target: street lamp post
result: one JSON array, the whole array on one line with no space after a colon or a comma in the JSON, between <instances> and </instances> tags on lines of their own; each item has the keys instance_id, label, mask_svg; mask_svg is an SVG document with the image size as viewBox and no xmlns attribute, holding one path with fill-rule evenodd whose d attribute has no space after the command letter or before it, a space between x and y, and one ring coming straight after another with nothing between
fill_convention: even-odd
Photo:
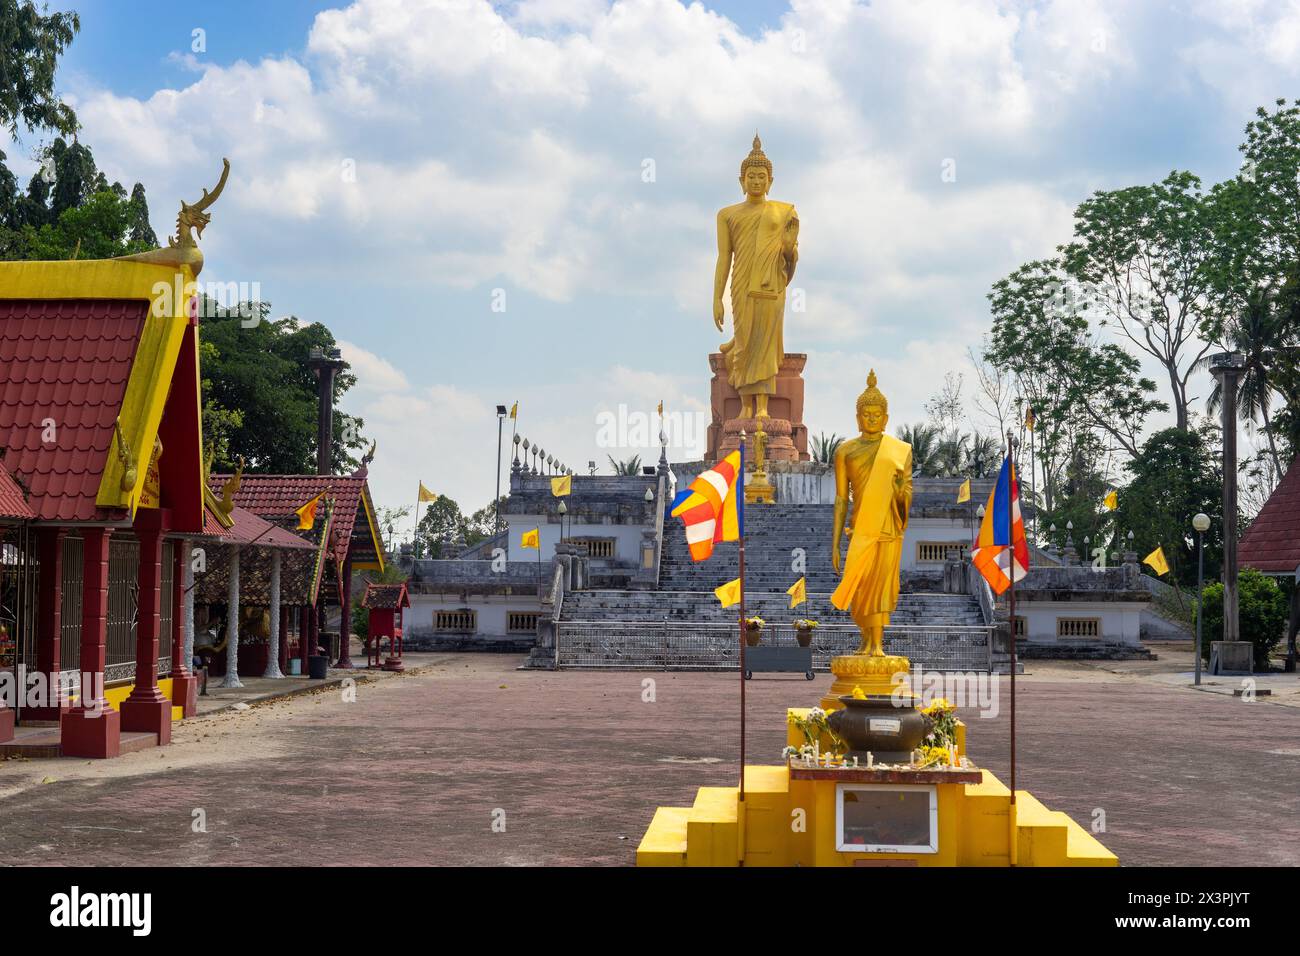
<instances>
[{"instance_id":1,"label":"street lamp post","mask_svg":"<svg viewBox=\"0 0 1300 956\"><path fill-rule=\"evenodd\" d=\"M500 404L495 407L498 419L498 447L496 481L496 488L494 500L494 534L500 533L500 521L499 508L503 427L503 422L508 412L505 406Z\"/></svg>"},{"instance_id":2,"label":"street lamp post","mask_svg":"<svg viewBox=\"0 0 1300 956\"><path fill-rule=\"evenodd\" d=\"M1203 576L1203 540L1204 532L1210 528L1210 518L1204 513L1197 513L1192 520L1193 527L1197 533L1198 578L1197 596L1194 685L1201 685L1202 661Z\"/></svg>"},{"instance_id":3,"label":"street lamp post","mask_svg":"<svg viewBox=\"0 0 1300 956\"><path fill-rule=\"evenodd\" d=\"M561 500L558 505L558 513L560 517L560 535L562 542L566 537L564 527L565 516L568 511L565 501Z\"/></svg>"},{"instance_id":4,"label":"street lamp post","mask_svg":"<svg viewBox=\"0 0 1300 956\"><path fill-rule=\"evenodd\" d=\"M1224 586L1222 642L1236 642L1240 640L1239 622L1237 534L1237 404L1238 380L1245 366L1245 356L1236 352L1211 355L1209 370L1219 381L1221 398L1223 457L1223 558L1222 581Z\"/></svg>"}]
</instances>

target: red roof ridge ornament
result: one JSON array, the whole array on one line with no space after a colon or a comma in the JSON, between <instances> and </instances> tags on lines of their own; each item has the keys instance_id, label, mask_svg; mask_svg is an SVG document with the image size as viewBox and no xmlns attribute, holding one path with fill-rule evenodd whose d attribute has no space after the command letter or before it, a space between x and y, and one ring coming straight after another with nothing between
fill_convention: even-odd
<instances>
[{"instance_id":1,"label":"red roof ridge ornament","mask_svg":"<svg viewBox=\"0 0 1300 956\"><path fill-rule=\"evenodd\" d=\"M206 211L221 194L227 181L230 167L229 160L223 157L223 169L218 182L211 192L204 188L202 198L192 205L181 200L181 208L178 214L176 235L168 237L168 247L119 258L125 260L178 267L188 266L193 277L197 277L202 270L204 257L197 244L196 234L201 237L204 229L212 220Z\"/></svg>"}]
</instances>

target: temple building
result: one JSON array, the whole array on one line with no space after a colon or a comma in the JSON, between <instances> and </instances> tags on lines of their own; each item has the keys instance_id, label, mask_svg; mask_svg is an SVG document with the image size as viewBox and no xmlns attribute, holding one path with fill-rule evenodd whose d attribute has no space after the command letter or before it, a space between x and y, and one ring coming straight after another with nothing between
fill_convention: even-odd
<instances>
[{"instance_id":1,"label":"temple building","mask_svg":"<svg viewBox=\"0 0 1300 956\"><path fill-rule=\"evenodd\" d=\"M13 716L24 737L36 736L70 756L109 757L131 747L168 743L173 717L182 714L193 689L180 635L188 541L205 530L197 325L184 298L159 297L157 290L193 281L189 265L122 260L0 263L0 428L6 511L16 511L15 485L30 515L7 527L0 581L12 644ZM0 722L0 739L15 737L7 718Z\"/></svg>"},{"instance_id":2,"label":"temple building","mask_svg":"<svg viewBox=\"0 0 1300 956\"><path fill-rule=\"evenodd\" d=\"M1286 671L1295 671L1297 633L1300 629L1300 457L1297 457L1240 540L1238 550L1240 565L1274 577L1291 579L1298 585L1292 589L1288 622L1285 635L1286 655Z\"/></svg>"}]
</instances>

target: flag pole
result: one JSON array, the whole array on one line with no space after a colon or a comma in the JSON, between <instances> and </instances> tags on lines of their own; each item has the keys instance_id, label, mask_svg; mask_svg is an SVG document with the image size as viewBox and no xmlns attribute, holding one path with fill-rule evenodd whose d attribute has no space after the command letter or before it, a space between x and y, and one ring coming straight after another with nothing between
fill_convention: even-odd
<instances>
[{"instance_id":1,"label":"flag pole","mask_svg":"<svg viewBox=\"0 0 1300 956\"><path fill-rule=\"evenodd\" d=\"M1009 817L1009 863L1013 866L1017 864L1016 814L1016 626L1015 599L1015 565L1016 559L1014 526L1015 476L1013 431L1009 429L1007 435L1008 477L1007 499L1009 560L1008 565L1009 588L1010 660L1010 794Z\"/></svg>"},{"instance_id":2,"label":"flag pole","mask_svg":"<svg viewBox=\"0 0 1300 956\"><path fill-rule=\"evenodd\" d=\"M745 534L742 520L738 529L740 598L739 605L739 624L740 646L739 652L740 672L740 766L739 799L742 804L745 799L746 716L746 642L747 632L745 602ZM735 493L741 496L737 501L737 508L743 508L743 493L745 458L744 450L745 436L743 430L741 434L739 472Z\"/></svg>"}]
</instances>

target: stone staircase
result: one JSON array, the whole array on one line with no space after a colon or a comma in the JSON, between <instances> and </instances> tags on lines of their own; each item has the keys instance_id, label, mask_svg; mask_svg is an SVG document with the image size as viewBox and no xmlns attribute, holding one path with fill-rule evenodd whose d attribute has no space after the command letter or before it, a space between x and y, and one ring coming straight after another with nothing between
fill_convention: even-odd
<instances>
[{"instance_id":1,"label":"stone staircase","mask_svg":"<svg viewBox=\"0 0 1300 956\"><path fill-rule=\"evenodd\" d=\"M829 505L778 505L750 506L745 511L746 550L746 589L755 592L783 592L801 575L792 569L797 556L793 549L802 547L808 593L831 593L839 578L830 564L830 548L833 520L833 507ZM714 556L706 562L693 563L678 519L665 523L659 587L666 591L710 591L721 583L718 576L726 569L737 569L738 545L735 541L715 544Z\"/></svg>"},{"instance_id":2,"label":"stone staircase","mask_svg":"<svg viewBox=\"0 0 1300 956\"><path fill-rule=\"evenodd\" d=\"M666 524L658 591L609 589L566 592L558 621L561 666L735 667L737 607L722 608L712 590L737 574L738 544L732 541L718 544L709 562L693 563L678 522ZM849 615L831 606L829 598L839 579L830 562L831 505L779 505L750 507L746 513L746 614L762 617L767 623L762 643L794 645L793 620L809 616L821 624L813 640L814 667L824 670L833 654L849 652L858 646L859 635ZM972 595L939 593L927 576L905 575L904 588L885 637L886 650L925 665L962 669L981 668L988 660L988 636L978 602ZM786 589L798 579L795 563L802 560L808 603L791 610ZM539 667L546 650L537 653Z\"/></svg>"},{"instance_id":3,"label":"stone staircase","mask_svg":"<svg viewBox=\"0 0 1300 956\"><path fill-rule=\"evenodd\" d=\"M722 608L712 591L672 591L589 590L566 593L560 621L571 622L668 622L672 623L735 624L738 608ZM984 624L977 602L969 595L905 592L900 595L899 604L891 618L891 627L927 627L931 628L977 626ZM747 584L745 599L747 614L761 617L770 624L787 623L797 618L810 617L822 624L852 625L851 616L830 606L829 593L808 593L808 603L792 610L783 588L780 592L752 590Z\"/></svg>"}]
</instances>

